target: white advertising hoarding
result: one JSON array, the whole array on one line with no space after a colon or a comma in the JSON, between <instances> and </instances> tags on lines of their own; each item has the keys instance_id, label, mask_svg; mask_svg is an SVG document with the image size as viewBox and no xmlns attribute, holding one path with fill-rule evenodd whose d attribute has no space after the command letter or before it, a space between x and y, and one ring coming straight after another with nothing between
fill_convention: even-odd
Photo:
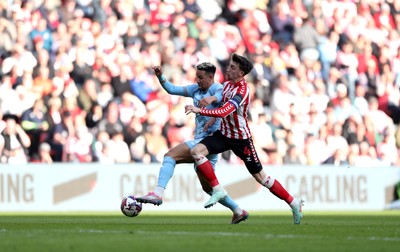
<instances>
[{"instance_id":1,"label":"white advertising hoarding","mask_svg":"<svg viewBox=\"0 0 400 252\"><path fill-rule=\"evenodd\" d=\"M114 165L104 166L97 164L62 164L50 165L31 164L23 166L0 165L0 212L21 211L25 212L58 211L119 211L120 201L127 194L143 195L155 188L160 164L146 165L133 164L127 165ZM280 181L294 197L303 197L306 201L305 209L310 210L383 210L390 203L393 185L400 180L400 168L389 167L371 168L338 167L326 166L309 167L297 166L281 166L277 167L265 167L266 172L272 177ZM220 165L217 169L217 175L221 183L238 204L247 210L288 210L286 203L276 198L268 190L257 183L242 165ZM175 173L165 192L164 203L160 206L145 205L143 209L147 211L180 210L204 210L203 205L207 200L209 196L203 192L192 165L178 165L175 169ZM222 206L217 205L206 211L224 210Z\"/></svg>"}]
</instances>

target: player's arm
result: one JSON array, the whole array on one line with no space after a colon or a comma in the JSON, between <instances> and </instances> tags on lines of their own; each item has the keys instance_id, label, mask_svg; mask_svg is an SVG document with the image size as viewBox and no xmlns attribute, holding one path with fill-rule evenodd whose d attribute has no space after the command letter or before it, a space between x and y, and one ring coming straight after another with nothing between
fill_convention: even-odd
<instances>
[{"instance_id":1,"label":"player's arm","mask_svg":"<svg viewBox=\"0 0 400 252\"><path fill-rule=\"evenodd\" d=\"M214 109L197 108L192 105L186 105L185 108L185 112L186 114L193 113L198 113L205 116L214 117L225 117L237 110L240 104L241 96L242 95L235 95L235 96L223 105L222 107Z\"/></svg>"},{"instance_id":2,"label":"player's arm","mask_svg":"<svg viewBox=\"0 0 400 252\"><path fill-rule=\"evenodd\" d=\"M205 132L209 129L208 128L215 124L216 120L217 122L217 117L211 117L205 124L203 128L203 132L204 130Z\"/></svg>"},{"instance_id":3,"label":"player's arm","mask_svg":"<svg viewBox=\"0 0 400 252\"><path fill-rule=\"evenodd\" d=\"M205 97L199 101L198 107L201 108L203 108L213 103L220 103L222 99L222 84L221 86L219 83L217 88L213 88L213 85L210 93L212 96ZM216 85L218 84L213 84Z\"/></svg>"},{"instance_id":4,"label":"player's arm","mask_svg":"<svg viewBox=\"0 0 400 252\"><path fill-rule=\"evenodd\" d=\"M170 82L164 79L164 80L162 83L160 80L161 85L165 91L169 94L174 95L186 96L187 97L189 96L188 91L186 86L176 86L174 85Z\"/></svg>"},{"instance_id":5,"label":"player's arm","mask_svg":"<svg viewBox=\"0 0 400 252\"><path fill-rule=\"evenodd\" d=\"M236 94L232 99L231 99L222 106L222 107L214 109L206 109L204 108L200 109L200 114L205 116L216 117L225 117L237 110L240 104L242 99L241 95Z\"/></svg>"},{"instance_id":6,"label":"player's arm","mask_svg":"<svg viewBox=\"0 0 400 252\"><path fill-rule=\"evenodd\" d=\"M186 86L176 86L167 80L163 74L161 66L154 66L153 69L156 76L164 90L169 94L173 95L188 96L189 96L188 91Z\"/></svg>"}]
</instances>

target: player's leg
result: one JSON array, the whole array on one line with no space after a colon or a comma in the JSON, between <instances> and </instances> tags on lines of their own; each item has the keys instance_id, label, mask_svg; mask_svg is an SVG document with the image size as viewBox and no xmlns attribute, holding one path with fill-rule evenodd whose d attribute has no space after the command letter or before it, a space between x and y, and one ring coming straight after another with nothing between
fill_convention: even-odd
<instances>
[{"instance_id":1,"label":"player's leg","mask_svg":"<svg viewBox=\"0 0 400 252\"><path fill-rule=\"evenodd\" d=\"M219 182L216 176L212 165L210 161L206 157L209 153L214 154L218 154L222 152L227 150L227 146L225 143L224 138L220 132L216 131L213 135L205 138L197 145L191 149L191 154L195 161L198 170L205 178L212 188L212 194L210 199L206 202L205 207L206 208L210 207L217 203L221 199L225 197L227 193L222 187Z\"/></svg>"},{"instance_id":2,"label":"player's leg","mask_svg":"<svg viewBox=\"0 0 400 252\"><path fill-rule=\"evenodd\" d=\"M153 192L149 192L147 195L137 198L137 201L143 203L150 203L156 205L162 204L162 199L164 191L173 175L175 166L178 163L192 163L193 160L190 154L190 148L186 143L182 143L169 150L164 156L162 164L159 171L158 182L156 187Z\"/></svg>"},{"instance_id":3,"label":"player's leg","mask_svg":"<svg viewBox=\"0 0 400 252\"><path fill-rule=\"evenodd\" d=\"M292 211L293 215L293 220L294 224L300 224L301 220L303 216L302 212L302 208L304 201L300 198L295 198L283 187L279 181L266 174L264 170L262 170L259 172L251 175L262 185L270 190L270 192L280 199L285 201L290 207Z\"/></svg>"},{"instance_id":4,"label":"player's leg","mask_svg":"<svg viewBox=\"0 0 400 252\"><path fill-rule=\"evenodd\" d=\"M231 224L237 224L244 220L248 219L249 215L248 212L240 208L238 204L231 198L229 194L228 194L217 202L230 209L233 213ZM204 191L205 192L210 195L212 194L212 188L204 177L202 173L198 172L196 168L196 172L198 176L200 182ZM212 164L215 170L217 159L218 161L218 154L209 154L207 157Z\"/></svg>"},{"instance_id":5,"label":"player's leg","mask_svg":"<svg viewBox=\"0 0 400 252\"><path fill-rule=\"evenodd\" d=\"M161 167L159 171L158 182L157 187L166 188L169 182L173 175L174 171L175 165L181 163L193 163L193 159L190 154L190 150L189 146L185 143L182 143L169 150L164 156L163 162Z\"/></svg>"},{"instance_id":6,"label":"player's leg","mask_svg":"<svg viewBox=\"0 0 400 252\"><path fill-rule=\"evenodd\" d=\"M285 201L291 208L293 213L294 221L295 224L300 224L301 218L302 218L301 207L303 203L301 199L296 199L281 185L279 181L267 175L264 170L259 160L251 138L247 140L236 143L232 149L232 150L245 164L248 170L256 180L259 183L270 190L270 192L280 199Z\"/></svg>"}]
</instances>

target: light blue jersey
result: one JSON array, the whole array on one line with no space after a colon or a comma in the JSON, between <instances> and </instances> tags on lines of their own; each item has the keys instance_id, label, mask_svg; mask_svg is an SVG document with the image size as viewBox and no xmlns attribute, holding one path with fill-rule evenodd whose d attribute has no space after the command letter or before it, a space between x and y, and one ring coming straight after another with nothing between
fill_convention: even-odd
<instances>
[{"instance_id":1,"label":"light blue jersey","mask_svg":"<svg viewBox=\"0 0 400 252\"><path fill-rule=\"evenodd\" d=\"M206 97L216 96L218 101L205 107L208 109L212 109L220 107L220 103L222 98L222 92L223 86L218 83L214 83L205 91L200 90L198 85L194 84L185 86L176 86L167 80L162 86L169 94L182 96L189 97L193 98L193 105L198 108L199 101ZM217 118L216 122L206 131L203 130L204 126L211 117L204 116L197 113L195 119L195 126L194 137L196 140L200 140L216 131L219 127L221 119Z\"/></svg>"}]
</instances>

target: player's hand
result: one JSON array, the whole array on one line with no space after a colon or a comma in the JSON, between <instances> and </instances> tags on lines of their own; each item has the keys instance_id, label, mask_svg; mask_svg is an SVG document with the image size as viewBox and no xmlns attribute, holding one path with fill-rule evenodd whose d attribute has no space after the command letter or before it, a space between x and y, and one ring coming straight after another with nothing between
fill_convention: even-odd
<instances>
[{"instance_id":1,"label":"player's hand","mask_svg":"<svg viewBox=\"0 0 400 252\"><path fill-rule=\"evenodd\" d=\"M203 108L211 104L217 100L218 99L214 96L208 96L210 97L205 97L199 101L198 106L199 108Z\"/></svg>"},{"instance_id":2,"label":"player's hand","mask_svg":"<svg viewBox=\"0 0 400 252\"><path fill-rule=\"evenodd\" d=\"M208 129L210 127L215 123L217 118L213 117L211 117L205 124L203 128L204 129L202 130L206 132Z\"/></svg>"},{"instance_id":3,"label":"player's hand","mask_svg":"<svg viewBox=\"0 0 400 252\"><path fill-rule=\"evenodd\" d=\"M159 77L163 74L163 71L161 66L155 66L152 68L156 76Z\"/></svg>"},{"instance_id":4,"label":"player's hand","mask_svg":"<svg viewBox=\"0 0 400 252\"><path fill-rule=\"evenodd\" d=\"M200 108L195 107L192 105L186 105L185 108L185 114L187 115L191 113L198 113L200 112Z\"/></svg>"}]
</instances>

